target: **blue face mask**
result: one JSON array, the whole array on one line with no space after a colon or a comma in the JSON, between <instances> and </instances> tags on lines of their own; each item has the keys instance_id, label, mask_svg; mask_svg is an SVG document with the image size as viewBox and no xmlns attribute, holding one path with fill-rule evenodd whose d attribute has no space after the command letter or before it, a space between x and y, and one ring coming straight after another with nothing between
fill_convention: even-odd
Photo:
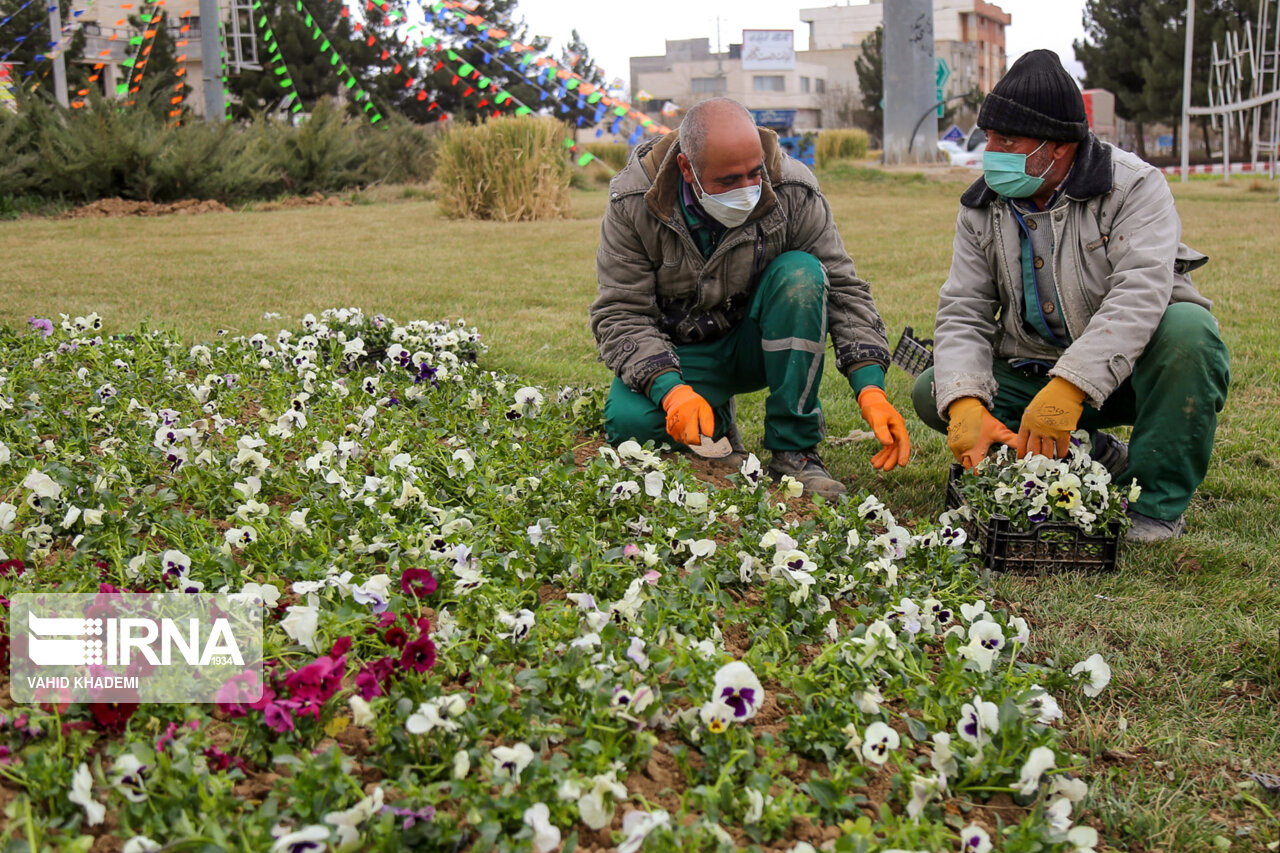
<instances>
[{"instance_id":1,"label":"blue face mask","mask_svg":"<svg viewBox=\"0 0 1280 853\"><path fill-rule=\"evenodd\" d=\"M1001 152L984 151L983 158L984 179L989 188L1000 195L1009 198L1025 198L1033 196L1043 185L1045 176L1053 167L1052 161L1042 174L1036 177L1026 173L1026 165L1028 158L1036 153L1048 143L1046 139L1030 155Z\"/></svg>"}]
</instances>

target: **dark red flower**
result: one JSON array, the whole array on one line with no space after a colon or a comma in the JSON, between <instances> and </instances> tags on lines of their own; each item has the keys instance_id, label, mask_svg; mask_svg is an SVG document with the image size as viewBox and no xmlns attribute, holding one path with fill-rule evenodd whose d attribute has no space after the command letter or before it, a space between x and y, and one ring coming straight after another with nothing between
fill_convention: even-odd
<instances>
[{"instance_id":1,"label":"dark red flower","mask_svg":"<svg viewBox=\"0 0 1280 853\"><path fill-rule=\"evenodd\" d=\"M425 634L405 645L400 658L402 666L413 669L417 672L421 673L425 672L434 666L436 655L435 645L431 639Z\"/></svg>"},{"instance_id":2,"label":"dark red flower","mask_svg":"<svg viewBox=\"0 0 1280 853\"><path fill-rule=\"evenodd\" d=\"M418 598L424 598L434 592L437 587L437 581L428 569L405 569L402 574L400 586L403 593L407 595L412 595Z\"/></svg>"},{"instance_id":3,"label":"dark red flower","mask_svg":"<svg viewBox=\"0 0 1280 853\"><path fill-rule=\"evenodd\" d=\"M19 559L9 559L0 562L0 577L7 577L12 573L15 577L24 574L25 570L25 564L23 560Z\"/></svg>"},{"instance_id":4,"label":"dark red flower","mask_svg":"<svg viewBox=\"0 0 1280 853\"><path fill-rule=\"evenodd\" d=\"M397 618L397 614L393 612L388 611L379 615L376 626L384 628L394 624Z\"/></svg>"},{"instance_id":5,"label":"dark red flower","mask_svg":"<svg viewBox=\"0 0 1280 853\"><path fill-rule=\"evenodd\" d=\"M408 641L408 636L406 631L399 627L391 627L384 633L383 638L388 644L394 647L403 649Z\"/></svg>"},{"instance_id":6,"label":"dark red flower","mask_svg":"<svg viewBox=\"0 0 1280 853\"><path fill-rule=\"evenodd\" d=\"M328 653L328 657L335 659L344 655L350 650L353 641L350 635L342 637L335 641L334 645Z\"/></svg>"},{"instance_id":7,"label":"dark red flower","mask_svg":"<svg viewBox=\"0 0 1280 853\"><path fill-rule=\"evenodd\" d=\"M90 705L91 714L100 730L110 733L118 733L124 730L129 720L139 708L139 702L98 702Z\"/></svg>"},{"instance_id":8,"label":"dark red flower","mask_svg":"<svg viewBox=\"0 0 1280 853\"><path fill-rule=\"evenodd\" d=\"M367 701L377 696L383 695L383 686L396 672L397 659L393 657L384 657L370 663L356 676L356 685L362 697Z\"/></svg>"}]
</instances>

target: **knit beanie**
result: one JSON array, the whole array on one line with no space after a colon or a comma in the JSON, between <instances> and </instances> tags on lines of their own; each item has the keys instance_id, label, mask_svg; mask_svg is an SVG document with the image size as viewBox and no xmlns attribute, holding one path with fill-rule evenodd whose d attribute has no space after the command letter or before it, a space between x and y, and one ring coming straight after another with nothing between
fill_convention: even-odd
<instances>
[{"instance_id":1,"label":"knit beanie","mask_svg":"<svg viewBox=\"0 0 1280 853\"><path fill-rule=\"evenodd\" d=\"M1056 53L1041 48L1022 55L1001 79L983 101L976 124L983 129L1018 136L1064 142L1081 142L1087 137L1089 130L1083 98L1080 89L1063 67Z\"/></svg>"}]
</instances>

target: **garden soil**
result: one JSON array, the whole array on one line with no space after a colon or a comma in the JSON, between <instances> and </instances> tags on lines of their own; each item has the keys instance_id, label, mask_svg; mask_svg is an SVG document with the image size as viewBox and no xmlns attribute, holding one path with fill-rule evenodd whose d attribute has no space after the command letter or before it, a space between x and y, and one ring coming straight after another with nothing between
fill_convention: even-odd
<instances>
[{"instance_id":1,"label":"garden soil","mask_svg":"<svg viewBox=\"0 0 1280 853\"><path fill-rule=\"evenodd\" d=\"M171 203L161 204L150 202L125 200L117 197L97 201L71 210L63 214L63 218L109 218L129 216L148 216L183 215L218 212L230 212L229 208L217 201L209 200L186 199Z\"/></svg>"}]
</instances>

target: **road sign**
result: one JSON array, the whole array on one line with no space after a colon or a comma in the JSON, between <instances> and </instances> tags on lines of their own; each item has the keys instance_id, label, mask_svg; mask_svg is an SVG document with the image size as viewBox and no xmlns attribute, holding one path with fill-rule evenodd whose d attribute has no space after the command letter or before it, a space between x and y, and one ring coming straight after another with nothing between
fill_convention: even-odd
<instances>
[{"instance_id":1,"label":"road sign","mask_svg":"<svg viewBox=\"0 0 1280 853\"><path fill-rule=\"evenodd\" d=\"M940 118L944 116L945 110L944 106L941 102L945 100L945 84L951 75L951 71L948 62L942 57L936 57L936 72L935 76L936 84L936 99L939 103L937 110L937 116Z\"/></svg>"},{"instance_id":2,"label":"road sign","mask_svg":"<svg viewBox=\"0 0 1280 853\"><path fill-rule=\"evenodd\" d=\"M965 141L965 134L957 125L953 124L941 138L946 141L961 143Z\"/></svg>"}]
</instances>

